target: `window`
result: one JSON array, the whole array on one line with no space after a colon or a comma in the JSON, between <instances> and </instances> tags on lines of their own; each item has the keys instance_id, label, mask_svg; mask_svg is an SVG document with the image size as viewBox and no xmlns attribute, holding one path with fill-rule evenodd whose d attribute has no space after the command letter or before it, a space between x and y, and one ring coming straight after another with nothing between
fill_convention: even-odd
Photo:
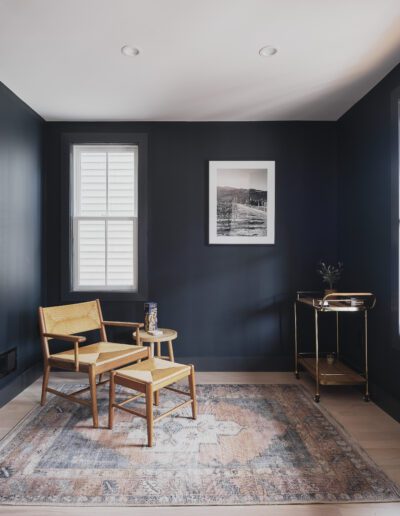
<instances>
[{"instance_id":1,"label":"window","mask_svg":"<svg viewBox=\"0 0 400 516\"><path fill-rule=\"evenodd\" d=\"M138 147L134 145L76 145L72 145L72 187L71 191L72 237L72 291L123 291L138 292Z\"/></svg>"}]
</instances>

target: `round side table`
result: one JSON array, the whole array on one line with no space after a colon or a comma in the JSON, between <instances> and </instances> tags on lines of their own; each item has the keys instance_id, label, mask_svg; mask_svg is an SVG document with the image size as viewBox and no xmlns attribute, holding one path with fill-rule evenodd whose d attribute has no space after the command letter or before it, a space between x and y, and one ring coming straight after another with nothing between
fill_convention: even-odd
<instances>
[{"instance_id":1,"label":"round side table","mask_svg":"<svg viewBox=\"0 0 400 516\"><path fill-rule=\"evenodd\" d=\"M168 359L174 363L174 357L173 346L172 341L176 339L178 335L177 331L170 329L162 328L158 329L163 332L161 335L156 336L149 333L144 330L143 329L139 330L139 335L140 343L149 343L151 351L151 356L154 357L154 344L157 343L156 353L156 357L164 359ZM161 356L161 343L166 342L168 343L168 356ZM136 338L136 332L133 332L133 337Z\"/></svg>"}]
</instances>

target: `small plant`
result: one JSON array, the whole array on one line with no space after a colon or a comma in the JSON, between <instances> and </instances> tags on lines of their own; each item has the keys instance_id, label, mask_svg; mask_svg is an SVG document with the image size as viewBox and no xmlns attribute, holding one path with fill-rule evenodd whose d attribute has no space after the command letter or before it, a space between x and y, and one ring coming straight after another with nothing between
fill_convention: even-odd
<instances>
[{"instance_id":1,"label":"small plant","mask_svg":"<svg viewBox=\"0 0 400 516\"><path fill-rule=\"evenodd\" d=\"M337 265L330 265L326 263L322 261L318 263L317 274L322 275L323 282L329 285L329 289L333 290L334 286L338 283L341 277L343 270L343 263L339 261Z\"/></svg>"}]
</instances>

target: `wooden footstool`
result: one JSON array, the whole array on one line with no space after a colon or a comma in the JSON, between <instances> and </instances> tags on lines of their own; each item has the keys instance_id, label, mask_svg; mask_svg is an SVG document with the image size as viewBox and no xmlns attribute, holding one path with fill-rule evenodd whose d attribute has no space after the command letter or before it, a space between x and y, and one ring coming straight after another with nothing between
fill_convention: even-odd
<instances>
[{"instance_id":1,"label":"wooden footstool","mask_svg":"<svg viewBox=\"0 0 400 516\"><path fill-rule=\"evenodd\" d=\"M140 363L125 367L111 372L110 385L109 408L109 428L113 429L114 408L118 408L136 416L142 417L147 419L148 446L153 446L153 427L155 422L188 405L192 405L192 416L195 420L197 416L197 405L195 387L195 374L193 365L184 365L163 359L155 358L151 358ZM153 419L153 394L155 399L155 404L158 405L158 395L161 388L164 388L183 395L190 396L190 400L181 403L157 417ZM138 394L130 397L119 403L115 403L115 385L120 385L140 392ZM146 396L146 414L141 413L124 405L142 396ZM189 393L170 386L174 383L188 376L189 384Z\"/></svg>"}]
</instances>

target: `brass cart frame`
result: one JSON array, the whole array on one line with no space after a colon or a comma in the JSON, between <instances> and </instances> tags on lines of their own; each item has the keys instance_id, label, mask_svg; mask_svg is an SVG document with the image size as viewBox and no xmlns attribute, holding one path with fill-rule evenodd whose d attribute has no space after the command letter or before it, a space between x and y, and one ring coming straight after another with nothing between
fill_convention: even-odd
<instances>
[{"instance_id":1,"label":"brass cart frame","mask_svg":"<svg viewBox=\"0 0 400 516\"><path fill-rule=\"evenodd\" d=\"M315 392L314 401L320 402L320 385L350 385L365 384L364 401L370 401L368 378L368 311L375 307L376 299L373 293L330 293L322 296L315 292L298 291L294 304L295 346L295 376L299 379L299 365L309 372L315 380ZM340 361L339 312L364 312L364 374L359 374L345 364ZM336 361L331 365L321 361L321 355L319 343L319 313L327 313L330 312L336 313ZM297 311L298 305L308 306L314 310L315 346L315 353L300 353L298 349L298 316Z\"/></svg>"}]
</instances>

